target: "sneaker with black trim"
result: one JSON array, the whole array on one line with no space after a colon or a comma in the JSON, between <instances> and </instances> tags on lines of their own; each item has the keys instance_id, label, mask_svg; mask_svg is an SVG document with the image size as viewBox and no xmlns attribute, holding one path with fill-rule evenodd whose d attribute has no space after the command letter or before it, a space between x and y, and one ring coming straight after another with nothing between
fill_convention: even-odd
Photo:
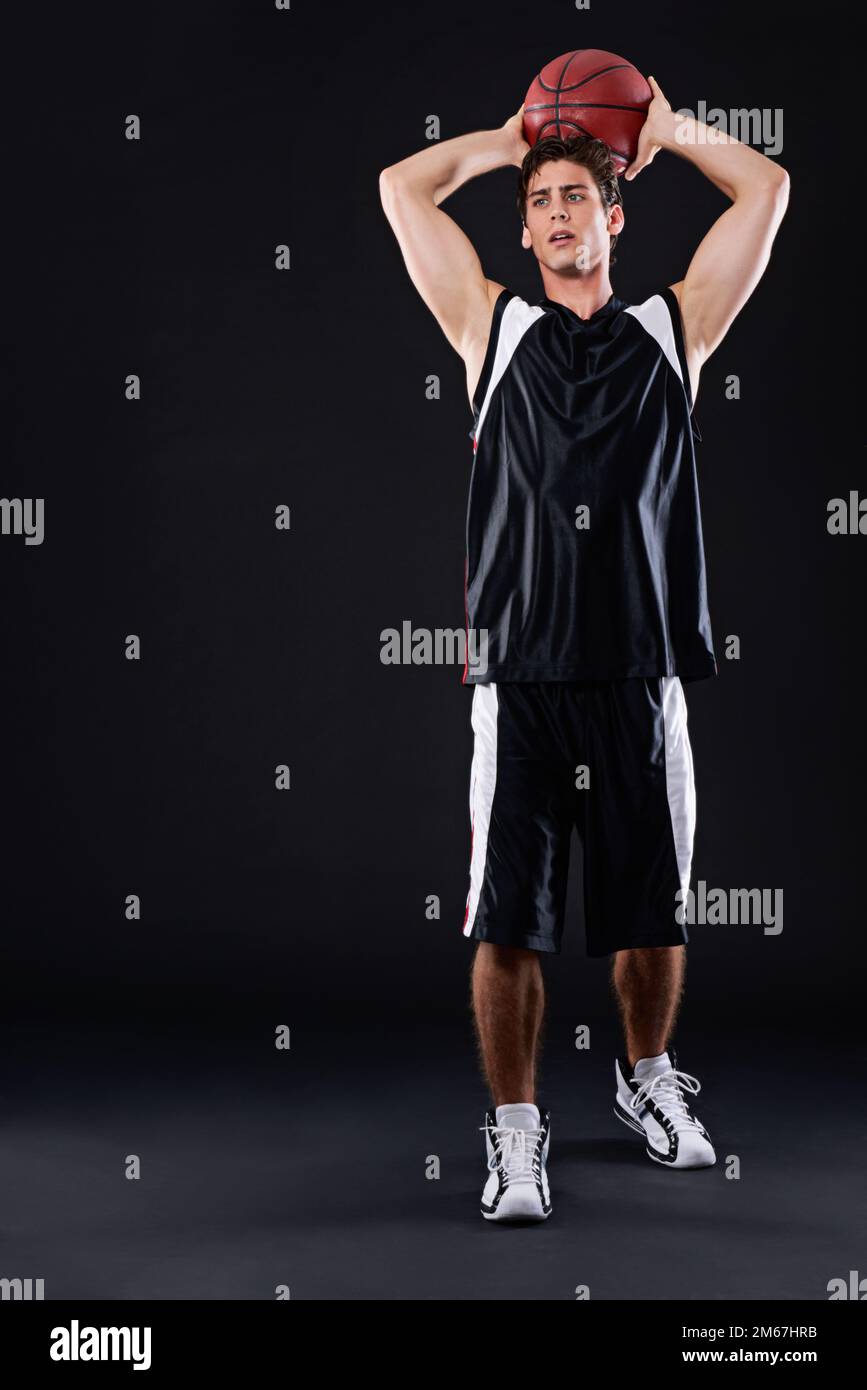
<instances>
[{"instance_id":1,"label":"sneaker with black trim","mask_svg":"<svg viewBox=\"0 0 867 1390\"><path fill-rule=\"evenodd\" d=\"M486 1133L486 1148L489 1173L482 1196L481 1211L485 1219L498 1221L547 1219L552 1209L546 1166L550 1137L550 1112L527 1103L499 1107L501 1120L497 1121L497 1109L488 1109L483 1129Z\"/></svg>"},{"instance_id":2,"label":"sneaker with black trim","mask_svg":"<svg viewBox=\"0 0 867 1390\"><path fill-rule=\"evenodd\" d=\"M672 1047L658 1057L638 1060L633 1070L626 1057L616 1058L615 1069L617 1087L614 1110L616 1116L645 1139L648 1157L671 1168L690 1169L715 1165L716 1157L708 1131L691 1112L686 1097L697 1093L702 1088L696 1078L677 1069L677 1057Z\"/></svg>"}]
</instances>

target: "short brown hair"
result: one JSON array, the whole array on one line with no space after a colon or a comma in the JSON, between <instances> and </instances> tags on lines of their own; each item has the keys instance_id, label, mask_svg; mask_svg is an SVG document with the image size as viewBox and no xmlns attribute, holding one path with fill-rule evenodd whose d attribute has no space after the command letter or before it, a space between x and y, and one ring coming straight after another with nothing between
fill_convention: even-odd
<instances>
[{"instance_id":1,"label":"short brown hair","mask_svg":"<svg viewBox=\"0 0 867 1390\"><path fill-rule=\"evenodd\" d=\"M623 206L617 173L609 146L599 139L587 136L574 136L564 139L557 137L544 137L532 146L524 158L520 169L517 194L517 205L522 222L526 223L526 208L530 183L541 165L549 161L565 159L583 166L589 170L599 191L603 206L608 209L615 205ZM618 238L617 234L610 234L610 264L614 264L614 251Z\"/></svg>"}]
</instances>

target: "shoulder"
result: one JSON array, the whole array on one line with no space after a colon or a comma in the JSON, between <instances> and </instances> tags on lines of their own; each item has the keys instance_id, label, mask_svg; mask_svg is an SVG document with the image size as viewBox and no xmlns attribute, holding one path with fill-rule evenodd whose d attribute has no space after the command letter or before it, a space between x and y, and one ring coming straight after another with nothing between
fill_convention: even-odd
<instances>
[{"instance_id":1,"label":"shoulder","mask_svg":"<svg viewBox=\"0 0 867 1390\"><path fill-rule=\"evenodd\" d=\"M642 319L657 317L666 318L666 311L669 318L679 319L681 315L681 296L683 280L673 285L659 287L643 300L634 304L627 304L624 310Z\"/></svg>"},{"instance_id":2,"label":"shoulder","mask_svg":"<svg viewBox=\"0 0 867 1390\"><path fill-rule=\"evenodd\" d=\"M546 311L541 305L532 304L510 288L489 280L489 308L488 319L484 338L489 341L504 335L510 342L520 337L534 322L543 317Z\"/></svg>"},{"instance_id":3,"label":"shoulder","mask_svg":"<svg viewBox=\"0 0 867 1390\"><path fill-rule=\"evenodd\" d=\"M510 294L505 285L490 279L486 279L486 285L488 301L491 308L495 305L501 294L505 293Z\"/></svg>"},{"instance_id":4,"label":"shoulder","mask_svg":"<svg viewBox=\"0 0 867 1390\"><path fill-rule=\"evenodd\" d=\"M681 325L680 304L675 286L663 286L640 302L625 305L623 312L638 321L642 328L662 346L666 340L672 339L680 330Z\"/></svg>"},{"instance_id":5,"label":"shoulder","mask_svg":"<svg viewBox=\"0 0 867 1390\"><path fill-rule=\"evenodd\" d=\"M465 359L467 365L468 389L471 406L477 414L485 396L503 377L527 331L545 312L541 307L529 304L523 297L497 282L489 281L490 309L484 331L470 343Z\"/></svg>"},{"instance_id":6,"label":"shoulder","mask_svg":"<svg viewBox=\"0 0 867 1390\"><path fill-rule=\"evenodd\" d=\"M698 380L698 374L694 364L690 362L686 347L681 307L682 280L674 285L664 286L638 305L629 305L626 311L636 319L646 333L654 340L674 371L683 383L691 411Z\"/></svg>"},{"instance_id":7,"label":"shoulder","mask_svg":"<svg viewBox=\"0 0 867 1390\"><path fill-rule=\"evenodd\" d=\"M520 313L526 310L535 310L537 306L530 305L525 299L510 288L495 281L487 280L487 288L489 313L492 315L497 312L503 312L507 307L514 313Z\"/></svg>"}]
</instances>

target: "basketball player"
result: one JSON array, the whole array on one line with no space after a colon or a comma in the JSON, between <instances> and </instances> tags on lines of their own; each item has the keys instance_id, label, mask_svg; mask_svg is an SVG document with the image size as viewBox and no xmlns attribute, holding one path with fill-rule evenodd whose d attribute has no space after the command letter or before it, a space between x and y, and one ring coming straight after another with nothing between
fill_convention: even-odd
<instances>
[{"instance_id":1,"label":"basketball player","mask_svg":"<svg viewBox=\"0 0 867 1390\"><path fill-rule=\"evenodd\" d=\"M488 1163L481 1213L489 1220L545 1219L552 1209L546 1172L551 1113L536 1104L536 1065L544 1002L540 955L561 949L570 837L575 824L583 840L586 952L611 958L611 982L624 1030L623 1054L615 1060L615 1115L642 1137L649 1158L672 1169L699 1168L716 1162L709 1133L689 1109L699 1081L680 1069L670 1040L682 995L687 934L678 909L689 887L695 817L694 776L682 682L716 674L708 604L691 419L702 365L719 344L762 276L788 200L788 174L759 152L672 110L652 77L652 97L627 182L664 150L685 158L721 190L730 204L701 241L681 280L630 306L611 291L611 252L626 223L618 179L607 145L591 138L541 139L531 150L523 137L523 106L503 127L441 142L382 171L381 199L414 286L465 363L475 439L467 518L466 604L468 633L487 634L486 669L465 668L464 681L473 685L472 850L464 935L475 941L471 997L480 1052L492 1099L484 1125ZM538 262L544 296L534 305L485 275L472 244L440 205L468 179L505 165L518 166L522 245Z\"/></svg>"}]
</instances>

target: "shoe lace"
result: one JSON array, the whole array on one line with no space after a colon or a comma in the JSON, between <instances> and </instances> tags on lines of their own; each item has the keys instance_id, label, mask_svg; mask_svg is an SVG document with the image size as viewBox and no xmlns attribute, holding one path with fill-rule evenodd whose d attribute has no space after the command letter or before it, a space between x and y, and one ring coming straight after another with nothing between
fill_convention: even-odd
<instances>
[{"instance_id":1,"label":"shoe lace","mask_svg":"<svg viewBox=\"0 0 867 1390\"><path fill-rule=\"evenodd\" d=\"M645 1100L652 1100L671 1120L675 1131L696 1130L703 1132L703 1126L691 1115L683 1093L697 1094L702 1087L696 1078L674 1068L670 1068L641 1083L629 1102L631 1107L636 1110Z\"/></svg>"},{"instance_id":2,"label":"shoe lace","mask_svg":"<svg viewBox=\"0 0 867 1390\"><path fill-rule=\"evenodd\" d=\"M490 1135L494 1152L488 1163L488 1167L493 1172L500 1163L504 1172L504 1182L532 1180L539 1176L538 1142L542 1134L541 1128L517 1128L487 1125L479 1127Z\"/></svg>"}]
</instances>

